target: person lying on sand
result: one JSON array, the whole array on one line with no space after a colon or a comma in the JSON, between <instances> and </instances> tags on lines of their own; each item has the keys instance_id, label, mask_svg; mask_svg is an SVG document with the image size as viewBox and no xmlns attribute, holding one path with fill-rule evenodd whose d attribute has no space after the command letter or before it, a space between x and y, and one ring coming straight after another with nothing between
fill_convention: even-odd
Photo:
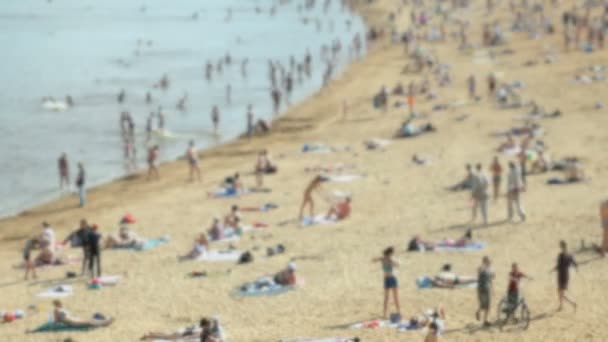
<instances>
[{"instance_id":1,"label":"person lying on sand","mask_svg":"<svg viewBox=\"0 0 608 342\"><path fill-rule=\"evenodd\" d=\"M309 210L310 217L314 217L314 205L313 192L320 189L323 182L327 181L327 178L320 175L316 175L312 180L305 189L302 203L301 204L299 215L299 220L302 221L305 208L309 206Z\"/></svg>"},{"instance_id":2,"label":"person lying on sand","mask_svg":"<svg viewBox=\"0 0 608 342\"><path fill-rule=\"evenodd\" d=\"M348 196L341 201L331 206L326 216L327 219L331 219L333 218L337 221L343 220L349 216L351 211L351 198L352 197Z\"/></svg>"},{"instance_id":3,"label":"person lying on sand","mask_svg":"<svg viewBox=\"0 0 608 342\"><path fill-rule=\"evenodd\" d=\"M209 242L205 233L201 233L198 238L194 240L194 245L191 251L185 255L179 257L180 261L196 259L201 256L205 254L209 249Z\"/></svg>"},{"instance_id":4,"label":"person lying on sand","mask_svg":"<svg viewBox=\"0 0 608 342\"><path fill-rule=\"evenodd\" d=\"M506 135L507 140L501 144L499 146L496 150L498 152L504 152L510 150L512 150L518 147L517 143L514 140L512 134L508 133Z\"/></svg>"},{"instance_id":5,"label":"person lying on sand","mask_svg":"<svg viewBox=\"0 0 608 342\"><path fill-rule=\"evenodd\" d=\"M106 239L103 247L107 249L112 248L134 248L141 247L146 242L124 225L120 227L118 235L109 235Z\"/></svg>"},{"instance_id":6,"label":"person lying on sand","mask_svg":"<svg viewBox=\"0 0 608 342\"><path fill-rule=\"evenodd\" d=\"M423 240L419 235L414 236L408 244L407 251L433 251L438 244L443 246L456 247L463 247L473 242L472 237L472 232L469 228L463 236L456 240L446 239L438 243L431 242Z\"/></svg>"},{"instance_id":7,"label":"person lying on sand","mask_svg":"<svg viewBox=\"0 0 608 342\"><path fill-rule=\"evenodd\" d=\"M563 169L564 174L564 178L552 178L547 181L547 184L552 185L561 184L565 184L581 182L585 181L587 179L583 168L579 161L575 159L576 160L570 160L565 166L564 171Z\"/></svg>"},{"instance_id":8,"label":"person lying on sand","mask_svg":"<svg viewBox=\"0 0 608 342\"><path fill-rule=\"evenodd\" d=\"M202 318L198 326L192 326L184 328L172 333L149 332L139 339L143 341L150 340L167 340L174 341L186 339L190 339L193 337L200 337L200 341L207 342L219 342L223 341L221 329L218 320L211 318Z\"/></svg>"},{"instance_id":9,"label":"person lying on sand","mask_svg":"<svg viewBox=\"0 0 608 342\"><path fill-rule=\"evenodd\" d=\"M86 328L105 327L110 325L114 322L112 318L108 319L102 318L103 319L84 320L71 316L67 310L63 308L62 302L59 300L54 300L53 303L54 308L53 313L53 318L55 323L61 323L66 325L70 327L79 328Z\"/></svg>"},{"instance_id":10,"label":"person lying on sand","mask_svg":"<svg viewBox=\"0 0 608 342\"><path fill-rule=\"evenodd\" d=\"M432 309L426 310L425 312L411 316L409 322L409 326L413 328L420 329L428 327L433 323L437 324L438 332L442 332L445 326L444 322L446 318L445 310L440 304L438 306Z\"/></svg>"},{"instance_id":11,"label":"person lying on sand","mask_svg":"<svg viewBox=\"0 0 608 342\"><path fill-rule=\"evenodd\" d=\"M464 179L460 182L455 185L448 188L448 190L453 191L461 191L468 190L472 189L474 176L471 164L466 164L465 167L466 171L466 175Z\"/></svg>"},{"instance_id":12,"label":"person lying on sand","mask_svg":"<svg viewBox=\"0 0 608 342\"><path fill-rule=\"evenodd\" d=\"M434 287L441 288L453 288L458 285L472 284L477 282L477 277L469 276L459 276L452 272L452 268L450 264L446 264L442 267L442 271L432 278L431 277L431 282Z\"/></svg>"},{"instance_id":13,"label":"person lying on sand","mask_svg":"<svg viewBox=\"0 0 608 342\"><path fill-rule=\"evenodd\" d=\"M262 290L266 288L271 288L277 286L293 286L297 285L296 270L296 263L290 262L285 269L278 272L272 276L265 276L260 278L256 280L252 283L247 283L241 286L241 290L245 291L249 291L252 289L258 290Z\"/></svg>"},{"instance_id":14,"label":"person lying on sand","mask_svg":"<svg viewBox=\"0 0 608 342\"><path fill-rule=\"evenodd\" d=\"M414 137L422 134L436 131L436 129L431 123L427 123L419 126L414 125L411 120L407 120L407 121L403 123L400 129L397 134L397 137Z\"/></svg>"}]
</instances>

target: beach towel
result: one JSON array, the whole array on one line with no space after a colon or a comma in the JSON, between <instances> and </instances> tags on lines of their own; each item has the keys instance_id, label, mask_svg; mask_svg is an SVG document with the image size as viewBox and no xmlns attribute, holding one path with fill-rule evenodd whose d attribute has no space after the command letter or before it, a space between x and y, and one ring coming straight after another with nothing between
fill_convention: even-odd
<instances>
[{"instance_id":1,"label":"beach towel","mask_svg":"<svg viewBox=\"0 0 608 342\"><path fill-rule=\"evenodd\" d=\"M438 244L435 246L435 250L440 251L476 251L484 249L486 247L486 243L484 242L474 242L461 246L456 246L444 244Z\"/></svg>"},{"instance_id":2,"label":"beach towel","mask_svg":"<svg viewBox=\"0 0 608 342\"><path fill-rule=\"evenodd\" d=\"M122 277L119 275L105 275L96 278L98 283L104 286L108 286L117 285Z\"/></svg>"},{"instance_id":3,"label":"beach towel","mask_svg":"<svg viewBox=\"0 0 608 342\"><path fill-rule=\"evenodd\" d=\"M332 182L351 182L359 179L363 177L361 175L353 174L346 174L344 175L337 175L327 176L328 180Z\"/></svg>"},{"instance_id":4,"label":"beach towel","mask_svg":"<svg viewBox=\"0 0 608 342\"><path fill-rule=\"evenodd\" d=\"M331 218L328 219L325 214L321 214L314 217L306 217L301 221L301 225L302 227L306 227L318 225L324 225L333 224L338 221Z\"/></svg>"},{"instance_id":5,"label":"beach towel","mask_svg":"<svg viewBox=\"0 0 608 342\"><path fill-rule=\"evenodd\" d=\"M63 284L61 285L55 286L44 291L38 294L37 296L41 298L63 298L68 297L73 295L74 291L72 286Z\"/></svg>"},{"instance_id":6,"label":"beach towel","mask_svg":"<svg viewBox=\"0 0 608 342\"><path fill-rule=\"evenodd\" d=\"M143 244L139 245L135 245L124 247L115 247L112 249L123 250L147 251L157 247L165 244L169 242L170 238L168 236L164 236L159 238L146 240Z\"/></svg>"},{"instance_id":7,"label":"beach towel","mask_svg":"<svg viewBox=\"0 0 608 342\"><path fill-rule=\"evenodd\" d=\"M246 212L266 212L278 208L278 205L271 203L267 203L262 206L258 207L241 207L240 210Z\"/></svg>"},{"instance_id":8,"label":"beach towel","mask_svg":"<svg viewBox=\"0 0 608 342\"><path fill-rule=\"evenodd\" d=\"M236 191L232 189L228 188L220 188L215 191L207 193L210 198L233 198L242 196L250 193L252 192L246 189L241 191Z\"/></svg>"},{"instance_id":9,"label":"beach towel","mask_svg":"<svg viewBox=\"0 0 608 342\"><path fill-rule=\"evenodd\" d=\"M324 144L318 143L312 143L308 144L304 144L302 147L301 152L304 153L328 153L333 152L332 148Z\"/></svg>"},{"instance_id":10,"label":"beach towel","mask_svg":"<svg viewBox=\"0 0 608 342\"><path fill-rule=\"evenodd\" d=\"M238 261L243 252L242 251L232 250L220 251L216 250L212 250L206 252L202 255L196 259L197 261L212 262L234 262Z\"/></svg>"},{"instance_id":11,"label":"beach towel","mask_svg":"<svg viewBox=\"0 0 608 342\"><path fill-rule=\"evenodd\" d=\"M69 326L63 323L48 322L41 325L33 330L29 331L29 333L50 332L76 331L86 331L91 330L97 327L77 327Z\"/></svg>"},{"instance_id":12,"label":"beach towel","mask_svg":"<svg viewBox=\"0 0 608 342\"><path fill-rule=\"evenodd\" d=\"M420 289L430 289L435 288L433 285L431 279L433 278L426 276L421 276L416 279L416 284L419 290ZM475 288L477 287L477 283L469 283L467 284L458 284L454 285L454 288Z\"/></svg>"}]
</instances>

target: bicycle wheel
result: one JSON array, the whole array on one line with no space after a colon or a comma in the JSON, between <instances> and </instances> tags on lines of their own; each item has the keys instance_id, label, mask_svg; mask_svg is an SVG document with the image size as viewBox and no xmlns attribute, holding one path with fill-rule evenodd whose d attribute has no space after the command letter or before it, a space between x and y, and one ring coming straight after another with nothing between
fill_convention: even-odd
<instances>
[{"instance_id":1,"label":"bicycle wheel","mask_svg":"<svg viewBox=\"0 0 608 342\"><path fill-rule=\"evenodd\" d=\"M503 298L499 303L498 307L497 318L497 324L499 325L500 329L507 323L511 315L510 309L510 305L507 300Z\"/></svg>"},{"instance_id":2,"label":"bicycle wheel","mask_svg":"<svg viewBox=\"0 0 608 342\"><path fill-rule=\"evenodd\" d=\"M528 307L526 303L522 303L520 306L519 319L519 324L522 329L527 329L530 323L531 315Z\"/></svg>"}]
</instances>

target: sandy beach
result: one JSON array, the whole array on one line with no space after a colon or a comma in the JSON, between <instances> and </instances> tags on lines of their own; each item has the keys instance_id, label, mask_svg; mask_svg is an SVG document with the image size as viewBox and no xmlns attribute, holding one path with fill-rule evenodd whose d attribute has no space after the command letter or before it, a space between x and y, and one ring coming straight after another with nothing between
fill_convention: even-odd
<instances>
[{"instance_id":1,"label":"sandy beach","mask_svg":"<svg viewBox=\"0 0 608 342\"><path fill-rule=\"evenodd\" d=\"M271 135L239 140L201 153L202 183L188 183L188 166L185 160L161 165L159 181L148 182L144 173L91 190L87 208L79 209L77 196L67 197L0 221L0 310L25 309L34 305L24 319L0 326L2 341L62 341L69 336L75 341L134 341L148 331L172 331L198 321L203 316L218 315L230 341L271 341L299 337L359 336L363 341L424 341L423 331L398 332L393 329L347 329L353 323L382 317L382 269L370 259L378 257L386 246L394 246L401 265L398 272L402 313L405 318L441 304L447 313L444 341L608 341L604 318L608 313L608 300L603 285L608 278L607 261L591 251L576 252L581 244L601 243L601 229L597 206L607 193L608 112L593 106L607 98L608 84L605 80L584 84L573 82L575 75L608 61L608 49L587 53L579 50L563 51L560 15L576 1L563 1L558 8L545 5L558 30L554 35L535 40L522 33L511 33L508 44L494 49L495 53L508 47L514 54L496 54L495 58L475 58L487 55L488 49L477 47L474 53L458 52L456 38L446 42L424 43L442 62L451 66L451 85L436 88L437 100L417 99L416 111L427 114L415 123L431 122L438 131L409 139L396 139L382 150L367 150L362 142L371 138L391 139L408 114L407 107L395 108L392 104L407 97L391 95L387 112L374 109L371 99L383 85L391 89L398 83L420 82L425 74L400 73L408 61L403 45L389 43L390 34L374 43L368 56L352 64L342 76L274 122ZM482 163L486 170L496 154L505 169L512 158L495 151L504 140L490 134L522 125L519 119L530 108L500 109L486 91L486 78L490 71L502 75L500 82L522 81L521 100L536 101L548 110L560 109L561 117L539 121L544 129L543 141L554 159L577 155L583 162L588 182L549 187L545 182L560 173L529 175L522 201L528 217L524 223L508 223L504 181L499 199L489 201L489 225L470 224L470 192L449 192L444 189L463 179L465 163ZM145 237L171 236L170 243L146 252L104 251L102 255L104 273L123 276L118 286L89 291L84 278L68 279L75 289L75 295L63 301L70 311L85 318L98 311L117 320L110 327L86 332L24 334L49 319L51 300L37 298L35 294L63 281L66 271L80 271L79 264L38 270L38 280L25 282L22 271L11 267L20 262L24 241L40 232L42 221L48 221L62 240L84 218L98 225L103 235L117 232L120 218L129 212L138 219L132 230ZM496 276L490 320L496 318L496 305L506 292L511 262L518 262L522 270L535 279L523 282L523 291L533 318L527 330L491 327L483 330L475 319L477 300L475 289L416 289L416 277L436 274L444 263L451 263L457 273L474 276L484 254L490 256ZM245 223L262 222L269 226L247 234L234 245L240 250L253 250L255 261L250 264L177 262L177 256L190 250L194 238L208 227L213 217L227 214L233 203L245 207L261 206L269 202L280 206L274 211L243 213ZM302 192L315 174L305 169L338 164L354 165L361 178L350 182L328 182L321 191L326 196L336 191L353 194L353 212L350 218L335 224L302 228L296 223L279 224L297 218ZM252 173L257 152L267 148L280 171L264 180L272 192L250 194L239 198L212 199L207 196L226 177L240 171L246 187L256 184ZM282 269L290 259L296 259L298 276L306 281L300 288L278 296L242 298L229 295L241 284ZM556 275L549 272L555 265L559 240L567 241L580 267L572 275L569 292L579 302L576 313L569 306L557 313ZM470 227L476 240L488 243L483 251L461 252L406 253L407 242L417 233L431 240L459 237ZM471 1L475 4L460 13L470 20L469 40L479 46L482 23L500 19L507 26L510 16L505 2L491 15L486 14L484 1ZM389 29L388 14L396 11L401 0L352 1L371 27ZM480 101L463 105L468 98L466 78L475 74ZM332 153L301 153L303 144L322 143L335 149ZM395 23L403 31L409 22L409 5L396 15ZM264 249L280 243L286 246L286 253L266 259ZM214 276L193 279L186 276L189 272L205 270ZM559 59L549 64L542 63L546 52L555 50ZM414 154L427 157L430 162L423 166L410 162ZM315 202L317 213L325 212L329 206L320 198ZM446 111L432 111L437 103L454 104ZM348 114L342 115L343 100L349 102ZM68 255L81 256L80 249L67 250ZM541 61L533 66L525 66L529 60ZM211 243L214 250L228 246Z\"/></svg>"}]
</instances>

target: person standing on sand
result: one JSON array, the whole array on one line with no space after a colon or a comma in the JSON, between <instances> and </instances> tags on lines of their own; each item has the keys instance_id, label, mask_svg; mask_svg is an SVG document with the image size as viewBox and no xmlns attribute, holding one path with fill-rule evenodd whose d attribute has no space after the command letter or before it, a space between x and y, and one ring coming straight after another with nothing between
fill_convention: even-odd
<instances>
[{"instance_id":1,"label":"person standing on sand","mask_svg":"<svg viewBox=\"0 0 608 342\"><path fill-rule=\"evenodd\" d=\"M491 165L492 178L493 186L493 192L495 202L498 198L500 193L500 187L502 176L502 167L497 156L495 156Z\"/></svg>"},{"instance_id":2,"label":"person standing on sand","mask_svg":"<svg viewBox=\"0 0 608 342\"><path fill-rule=\"evenodd\" d=\"M159 147L160 146L156 145L149 149L148 154L147 163L148 161L148 169L147 180L149 180L153 177L154 177L158 180L160 178L158 169L157 164L157 162L159 154Z\"/></svg>"},{"instance_id":3,"label":"person standing on sand","mask_svg":"<svg viewBox=\"0 0 608 342\"><path fill-rule=\"evenodd\" d=\"M486 327L491 326L488 320L488 316L491 305L491 297L493 290L493 280L495 276L491 268L491 264L490 260L488 256L484 256L482 260L482 264L478 270L478 284L477 291L478 295L479 307L476 313L476 319L479 321L481 318L481 314L483 311L483 326Z\"/></svg>"},{"instance_id":4,"label":"person standing on sand","mask_svg":"<svg viewBox=\"0 0 608 342\"><path fill-rule=\"evenodd\" d=\"M473 222L476 220L478 208L481 213L484 225L487 225L488 221L487 213L488 199L489 198L488 191L488 181L487 177L483 171L481 164L476 164L476 171L473 177L472 196L473 201L472 212L472 217L471 221Z\"/></svg>"},{"instance_id":5,"label":"person standing on sand","mask_svg":"<svg viewBox=\"0 0 608 342\"><path fill-rule=\"evenodd\" d=\"M508 220L513 220L513 212L514 206L516 211L522 222L526 220L526 216L521 206L520 197L520 193L525 190L519 171L516 166L514 162L509 162L509 171L507 183L508 216Z\"/></svg>"},{"instance_id":6,"label":"person standing on sand","mask_svg":"<svg viewBox=\"0 0 608 342\"><path fill-rule=\"evenodd\" d=\"M474 100L476 97L476 81L475 76L471 74L468 78L467 81L468 91L468 95L470 100Z\"/></svg>"},{"instance_id":7,"label":"person standing on sand","mask_svg":"<svg viewBox=\"0 0 608 342\"><path fill-rule=\"evenodd\" d=\"M78 205L82 208L85 206L86 202L86 189L85 185L86 181L86 176L84 167L82 163L78 163L78 172L76 180L76 185L78 189L79 197L80 204Z\"/></svg>"},{"instance_id":8,"label":"person standing on sand","mask_svg":"<svg viewBox=\"0 0 608 342\"><path fill-rule=\"evenodd\" d=\"M247 135L250 139L251 138L254 132L254 117L253 108L251 104L249 104L247 108L246 118L247 120Z\"/></svg>"},{"instance_id":9,"label":"person standing on sand","mask_svg":"<svg viewBox=\"0 0 608 342\"><path fill-rule=\"evenodd\" d=\"M217 135L218 133L219 124L220 116L219 108L215 105L212 108L211 117L212 123L214 127L214 134Z\"/></svg>"},{"instance_id":10,"label":"person standing on sand","mask_svg":"<svg viewBox=\"0 0 608 342\"><path fill-rule=\"evenodd\" d=\"M383 314L383 318L387 318L389 298L390 293L392 292L393 296L394 303L398 314L400 314L400 308L398 290L398 279L394 274L393 269L399 267L399 263L393 259L394 252L394 248L392 246L385 249L382 256L383 257L375 258L371 262L381 262L384 275L384 297Z\"/></svg>"},{"instance_id":11,"label":"person standing on sand","mask_svg":"<svg viewBox=\"0 0 608 342\"><path fill-rule=\"evenodd\" d=\"M188 160L189 166L189 172L190 176L189 181L192 182L194 181L194 174L198 175L197 176L197 179L200 183L201 179L201 174L199 166L199 159L194 147L194 142L192 139L189 144L189 146L186 152L186 159Z\"/></svg>"},{"instance_id":12,"label":"person standing on sand","mask_svg":"<svg viewBox=\"0 0 608 342\"><path fill-rule=\"evenodd\" d=\"M303 217L304 210L308 204L310 210L310 218L313 219L314 217L314 200L312 195L313 191L318 190L321 186L321 184L326 180L322 175L317 175L309 184L306 188L304 192L303 200L300 209L299 216L299 220L302 221Z\"/></svg>"},{"instance_id":13,"label":"person standing on sand","mask_svg":"<svg viewBox=\"0 0 608 342\"><path fill-rule=\"evenodd\" d=\"M64 184L69 188L69 182L70 184L69 175L69 165L67 157L67 155L64 151L64 154L63 152L58 160L59 181L60 185L60 190L63 190Z\"/></svg>"},{"instance_id":14,"label":"person standing on sand","mask_svg":"<svg viewBox=\"0 0 608 342\"><path fill-rule=\"evenodd\" d=\"M568 288L569 278L569 267L574 266L577 270L577 264L574 259L572 255L568 253L567 248L566 242L562 240L560 243L560 248L561 252L558 256L556 266L550 272L557 271L557 278L558 290L559 304L558 311L562 310L564 299L574 307L575 311L577 306L575 301L569 298L566 294Z\"/></svg>"},{"instance_id":15,"label":"person standing on sand","mask_svg":"<svg viewBox=\"0 0 608 342\"><path fill-rule=\"evenodd\" d=\"M100 277L102 273L101 266L101 250L100 246L101 236L98 232L98 226L94 223L89 230L87 238L85 242L89 255L89 260L88 267L89 273L91 277ZM97 271L95 273L95 265Z\"/></svg>"},{"instance_id":16,"label":"person standing on sand","mask_svg":"<svg viewBox=\"0 0 608 342\"><path fill-rule=\"evenodd\" d=\"M273 106L274 114L277 115L278 115L280 107L281 99L281 93L277 88L273 88L271 91L271 97L273 102Z\"/></svg>"},{"instance_id":17,"label":"person standing on sand","mask_svg":"<svg viewBox=\"0 0 608 342\"><path fill-rule=\"evenodd\" d=\"M604 257L606 252L607 250L608 252L608 199L605 199L600 205L600 215L601 223L603 230L603 235L602 244L600 247L599 251L602 257Z\"/></svg>"}]
</instances>

